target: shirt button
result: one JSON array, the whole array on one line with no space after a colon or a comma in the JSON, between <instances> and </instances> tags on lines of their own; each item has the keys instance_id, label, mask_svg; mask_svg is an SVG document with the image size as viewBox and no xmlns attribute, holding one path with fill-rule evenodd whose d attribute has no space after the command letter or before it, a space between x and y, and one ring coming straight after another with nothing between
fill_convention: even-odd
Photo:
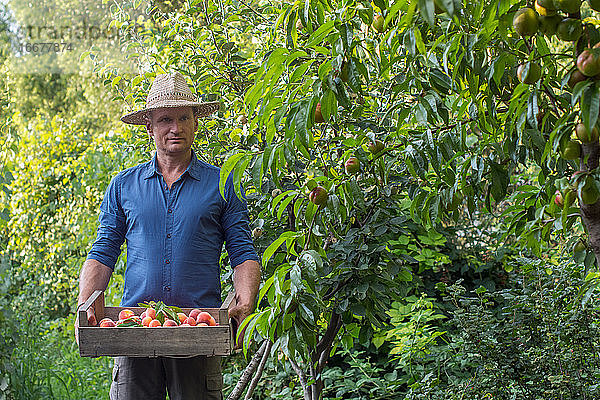
<instances>
[{"instance_id":1,"label":"shirt button","mask_svg":"<svg viewBox=\"0 0 600 400\"><path fill-rule=\"evenodd\" d=\"M165 286L164 290L165 288L165 291L170 291L171 290L170 286Z\"/></svg>"},{"instance_id":2,"label":"shirt button","mask_svg":"<svg viewBox=\"0 0 600 400\"><path fill-rule=\"evenodd\" d=\"M168 259L166 259L165 263L168 264L170 263L170 260Z\"/></svg>"},{"instance_id":3,"label":"shirt button","mask_svg":"<svg viewBox=\"0 0 600 400\"><path fill-rule=\"evenodd\" d=\"M171 238L171 234L167 234L166 236L167 238Z\"/></svg>"},{"instance_id":4,"label":"shirt button","mask_svg":"<svg viewBox=\"0 0 600 400\"><path fill-rule=\"evenodd\" d=\"M172 213L172 209L168 209L168 213Z\"/></svg>"}]
</instances>

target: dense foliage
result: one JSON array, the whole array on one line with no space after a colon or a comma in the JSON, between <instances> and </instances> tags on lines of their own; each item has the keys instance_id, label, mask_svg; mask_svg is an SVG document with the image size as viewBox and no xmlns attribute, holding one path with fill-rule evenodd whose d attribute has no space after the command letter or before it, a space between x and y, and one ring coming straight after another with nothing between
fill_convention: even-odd
<instances>
[{"instance_id":1,"label":"dense foliage","mask_svg":"<svg viewBox=\"0 0 600 400\"><path fill-rule=\"evenodd\" d=\"M46 14L14 0L0 17L5 28L0 101L0 221L2 253L0 275L1 330L0 393L7 398L93 398L108 391L110 359L91 360L78 358L72 330L78 271L95 234L98 203L112 175L151 156L145 133L118 123L121 112L141 107L154 75L167 71L181 71L199 97L223 104L214 118L202 119L194 146L200 158L222 168L223 180L229 175L246 190L255 244L262 256L263 278L257 312L245 322L244 354L227 359L225 393L231 393L249 358L263 340L270 342L264 373L255 390L254 398L355 399L598 398L598 316L595 244L586 245L592 219L581 221L587 206L580 202L562 209L554 201L554 191L570 188L597 174L584 158L580 164L558 157L577 120L591 128L597 119L600 86L588 79L572 89L565 85L576 55L600 38L586 2L579 17L586 19L586 39L573 46L550 35L521 38L510 27L516 11L525 5L523 1L414 0L274 2L113 0L104 8L92 1L44 0ZM36 38L13 35L7 27L46 24L54 13L62 24L88 19L118 32L115 38L55 57L53 69L29 74L32 61L19 52L19 43ZM526 59L542 65L542 79L532 84L518 83L516 67ZM122 256L112 278L106 301L119 302L124 264ZM231 269L225 253L221 263L224 288L230 285ZM572 256L571 247L580 240L585 244ZM558 179L584 169L577 179Z\"/></svg>"}]
</instances>

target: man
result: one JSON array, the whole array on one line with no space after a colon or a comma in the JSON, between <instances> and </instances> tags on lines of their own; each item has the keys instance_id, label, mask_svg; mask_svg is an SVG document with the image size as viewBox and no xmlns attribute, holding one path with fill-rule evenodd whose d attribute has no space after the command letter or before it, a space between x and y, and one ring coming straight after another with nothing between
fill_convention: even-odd
<instances>
[{"instance_id":1,"label":"man","mask_svg":"<svg viewBox=\"0 0 600 400\"><path fill-rule=\"evenodd\" d=\"M217 307L221 305L219 261L224 241L234 271L233 280L237 304L229 310L229 316L239 323L253 311L260 281L260 265L251 240L246 204L236 197L231 178L227 181L224 199L219 192L219 169L198 160L191 148L198 125L197 118L208 115L218 109L218 103L197 103L181 73L157 75L149 91L145 109L122 116L122 122L145 126L156 147L156 154L152 160L121 172L110 183L101 206L97 238L81 270L78 304L82 304L96 290L106 289L123 242L127 240L127 262L122 306L135 306L140 302L154 300L182 307ZM164 399L167 391L170 399L222 399L222 378L219 357L155 358L116 357L110 394L111 400L150 399ZM97 324L93 309L87 313L90 324Z\"/></svg>"}]
</instances>

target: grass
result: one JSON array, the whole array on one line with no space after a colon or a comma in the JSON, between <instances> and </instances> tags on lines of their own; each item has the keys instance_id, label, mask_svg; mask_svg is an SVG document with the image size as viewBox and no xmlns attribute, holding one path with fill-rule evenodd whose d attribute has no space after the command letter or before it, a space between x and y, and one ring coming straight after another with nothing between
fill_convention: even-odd
<instances>
[{"instance_id":1,"label":"grass","mask_svg":"<svg viewBox=\"0 0 600 400\"><path fill-rule=\"evenodd\" d=\"M36 324L29 321L14 321L3 326L3 336L1 366L2 380L7 383L0 387L0 398L13 399L108 399L112 362L112 358L104 357L92 359L80 357L74 338L73 316L64 319Z\"/></svg>"}]
</instances>

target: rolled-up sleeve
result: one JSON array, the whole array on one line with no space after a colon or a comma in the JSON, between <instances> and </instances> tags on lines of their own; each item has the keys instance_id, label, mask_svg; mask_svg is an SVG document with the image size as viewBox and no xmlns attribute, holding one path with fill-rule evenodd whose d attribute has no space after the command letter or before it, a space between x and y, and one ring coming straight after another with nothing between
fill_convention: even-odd
<instances>
[{"instance_id":1,"label":"rolled-up sleeve","mask_svg":"<svg viewBox=\"0 0 600 400\"><path fill-rule=\"evenodd\" d=\"M120 254L122 245L125 239L126 227L126 219L121 205L120 192L120 176L118 175L112 179L107 189L102 203L100 207L99 224L97 231L97 237L87 257L89 259L94 259L113 269Z\"/></svg>"},{"instance_id":2,"label":"rolled-up sleeve","mask_svg":"<svg viewBox=\"0 0 600 400\"><path fill-rule=\"evenodd\" d=\"M246 201L238 198L234 190L231 175L227 181L225 191L225 207L221 217L221 222L225 235L225 245L230 261L232 267L239 265L248 260L255 260L261 262L254 247L249 226L249 216Z\"/></svg>"}]
</instances>

